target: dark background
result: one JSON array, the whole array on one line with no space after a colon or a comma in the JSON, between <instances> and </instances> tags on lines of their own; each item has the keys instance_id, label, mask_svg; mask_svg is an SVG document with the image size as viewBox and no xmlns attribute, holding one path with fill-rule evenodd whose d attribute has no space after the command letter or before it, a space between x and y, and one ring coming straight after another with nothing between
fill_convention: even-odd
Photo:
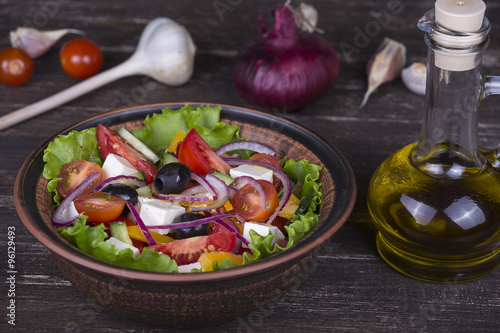
<instances>
[{"instance_id":1,"label":"dark background","mask_svg":"<svg viewBox=\"0 0 500 333\"><path fill-rule=\"evenodd\" d=\"M337 50L341 63L341 72L336 86L322 99L299 112L286 115L321 134L341 150L351 163L358 181L358 198L352 215L343 228L321 249L315 269L296 288L281 299L245 317L202 332L344 332L497 332L500 313L499 271L477 281L458 284L434 284L411 279L390 268L378 255L375 245L375 232L366 208L366 192L369 179L379 164L394 151L417 140L424 107L424 97L410 93L399 79L380 87L361 111L358 107L367 87L365 69L368 59L386 36L406 44L408 63L426 60L426 49L422 33L416 26L418 19L433 6L433 1L358 1L334 0L329 1L309 1L320 11L319 27L325 31L323 37ZM140 76L121 79L42 115L0 132L0 233L1 267L5 273L7 263L7 227L16 227L16 327L7 325L7 301L2 301L0 330L27 332L159 332L163 330L132 321L101 309L85 298L62 276L48 251L29 234L17 216L12 197L13 185L18 169L32 150L50 135L79 120L114 108L148 103L193 101L250 106L234 92L230 79L235 54L245 43L258 34L257 11L262 10L270 27L273 21L270 12L280 1L229 0L201 1L188 0L118 1L37 0L29 1L0 0L0 48L9 46L8 32L24 24L44 30L74 28L82 30L102 48L105 61L103 70L125 61L133 52L144 26L152 19L159 16L172 18L189 30L198 49L193 78L182 87L167 87ZM58 52L63 43L74 36L66 36L48 53L35 61L35 73L30 81L22 87L0 86L0 116L72 86L76 81L65 74L59 66ZM479 139L483 147L494 148L500 142L498 99L494 96L482 102L480 110ZM492 23L491 42L483 61L485 74L500 74L500 2L489 0L486 14ZM0 293L2 300L7 294L7 274L3 273ZM222 14L215 9L222 4L227 8ZM361 33L370 35L362 41Z\"/></svg>"}]
</instances>

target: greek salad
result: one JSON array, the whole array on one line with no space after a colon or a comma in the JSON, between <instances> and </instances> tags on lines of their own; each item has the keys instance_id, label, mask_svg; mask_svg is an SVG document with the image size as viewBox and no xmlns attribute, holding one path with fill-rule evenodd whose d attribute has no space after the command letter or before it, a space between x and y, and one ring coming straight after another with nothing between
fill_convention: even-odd
<instances>
[{"instance_id":1,"label":"greek salad","mask_svg":"<svg viewBox=\"0 0 500 333\"><path fill-rule=\"evenodd\" d=\"M83 251L101 260L124 267L142 270L170 273L204 272L241 266L265 259L291 247L313 229L318 220L317 208L321 201L319 177L322 168L307 161L290 159L264 144L239 137L239 126L227 124L220 121L220 107L186 105L178 110L166 109L146 117L143 128L131 130L121 127L113 130L103 125L59 136L50 143L44 152L44 176L48 181L48 190L53 194L54 206L52 222L65 239Z\"/></svg>"}]
</instances>

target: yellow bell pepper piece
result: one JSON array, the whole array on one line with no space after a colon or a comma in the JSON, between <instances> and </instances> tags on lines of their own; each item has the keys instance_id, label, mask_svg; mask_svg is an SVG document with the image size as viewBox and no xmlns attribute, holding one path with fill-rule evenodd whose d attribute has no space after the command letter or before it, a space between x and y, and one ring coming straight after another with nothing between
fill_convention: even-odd
<instances>
[{"instance_id":1,"label":"yellow bell pepper piece","mask_svg":"<svg viewBox=\"0 0 500 333\"><path fill-rule=\"evenodd\" d=\"M298 208L299 206L300 201L296 196L292 194L290 198L278 215L286 219L291 219Z\"/></svg>"},{"instance_id":2,"label":"yellow bell pepper piece","mask_svg":"<svg viewBox=\"0 0 500 333\"><path fill-rule=\"evenodd\" d=\"M184 137L185 132L183 131L178 131L174 136L166 151L166 152L171 153L175 153L177 150L178 143L182 141Z\"/></svg>"},{"instance_id":3,"label":"yellow bell pepper piece","mask_svg":"<svg viewBox=\"0 0 500 333\"><path fill-rule=\"evenodd\" d=\"M138 226L127 226L128 233L130 238L144 242L148 242L147 241L141 230ZM174 239L168 236L164 235L154 232L150 231L150 233L155 241L158 243L168 243L173 241Z\"/></svg>"},{"instance_id":4,"label":"yellow bell pepper piece","mask_svg":"<svg viewBox=\"0 0 500 333\"><path fill-rule=\"evenodd\" d=\"M216 260L220 264L228 257L230 261L239 266L243 264L243 256L234 254L229 252L224 252L220 251L220 252L213 251L211 252L207 252L202 254L198 260L204 272L213 270L213 264Z\"/></svg>"}]
</instances>

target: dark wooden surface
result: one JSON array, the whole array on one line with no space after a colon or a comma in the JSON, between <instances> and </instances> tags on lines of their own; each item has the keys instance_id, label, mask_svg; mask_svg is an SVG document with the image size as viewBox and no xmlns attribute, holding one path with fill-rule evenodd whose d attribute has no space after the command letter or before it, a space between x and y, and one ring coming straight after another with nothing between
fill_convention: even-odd
<instances>
[{"instance_id":1,"label":"dark wooden surface","mask_svg":"<svg viewBox=\"0 0 500 333\"><path fill-rule=\"evenodd\" d=\"M325 31L324 38L335 47L341 60L341 73L337 85L322 99L299 112L287 115L321 134L345 153L355 172L358 183L357 203L348 222L320 252L315 269L283 298L247 316L220 326L203 330L207 332L491 332L500 330L500 271L479 280L460 284L435 284L418 281L400 274L386 265L375 249L375 231L365 206L367 185L376 167L395 150L417 140L425 98L410 93L399 79L382 87L372 96L364 109L358 109L366 87L365 63L386 35L407 45L409 63L426 58L423 34L416 26L417 19L433 6L433 1L397 0L378 1L362 0L357 1L333 0L329 1L311 1L320 11L319 26ZM115 107L158 102L198 101L249 106L235 93L230 81L231 67L237 50L258 32L256 16L259 9L265 13L267 21L271 23L270 11L278 1L208 1L176 0L132 1L32 0L26 1L2 0L0 4L0 48L8 46L8 32L21 25L32 25L42 29L79 28L101 46L105 60L104 68L111 68L131 56L145 23L158 16L171 17L188 28L198 49L193 77L185 86L171 88L142 77L132 77L119 80L40 116L0 132L0 242L2 275L1 288L0 332L159 332L163 330L132 321L101 309L82 296L59 272L48 250L37 242L24 227L17 215L12 198L13 184L19 167L33 149L48 136L77 121ZM0 86L0 116L46 97L74 84L74 80L63 74L58 62L58 49L69 36L57 44L52 51L35 61L36 71L29 84L16 88ZM482 145L489 148L496 146L500 139L499 99L494 96L481 103L479 137ZM16 228L16 326L7 325L7 229L10 225ZM487 15L492 23L491 43L484 60L485 74L500 74L500 6L496 0L487 0ZM213 4L226 4L227 10L219 16ZM370 36L360 45L359 32L368 30ZM377 21L375 13L385 13L383 26ZM344 51L347 47L356 48L350 55Z\"/></svg>"}]
</instances>

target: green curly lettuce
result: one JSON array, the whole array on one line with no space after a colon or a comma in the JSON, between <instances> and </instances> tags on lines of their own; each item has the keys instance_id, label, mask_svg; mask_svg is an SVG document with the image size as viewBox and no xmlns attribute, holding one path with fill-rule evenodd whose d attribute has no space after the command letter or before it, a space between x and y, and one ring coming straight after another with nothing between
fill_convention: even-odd
<instances>
[{"instance_id":1,"label":"green curly lettuce","mask_svg":"<svg viewBox=\"0 0 500 333\"><path fill-rule=\"evenodd\" d=\"M202 106L195 108L189 105L186 105L180 109L174 110L167 108L163 109L161 113L157 113L147 117L144 122L147 127L133 130L133 134L137 137L156 153L160 156L163 156L164 152L178 131L184 131L185 135L194 128L211 147L215 149L224 144L231 141L238 140L239 126L235 125L230 125L220 122L220 115L221 107Z\"/></svg>"},{"instance_id":2,"label":"green curly lettuce","mask_svg":"<svg viewBox=\"0 0 500 333\"><path fill-rule=\"evenodd\" d=\"M130 249L122 249L118 254L116 246L104 241L108 238L108 234L104 231L105 227L103 223L92 227L86 224L86 217L82 216L70 226L57 228L61 235L72 244L84 252L96 258L118 266L141 270L169 273L178 272L178 267L176 262L167 255L155 251L151 249L145 249L138 258L134 258L134 252Z\"/></svg>"}]
</instances>

